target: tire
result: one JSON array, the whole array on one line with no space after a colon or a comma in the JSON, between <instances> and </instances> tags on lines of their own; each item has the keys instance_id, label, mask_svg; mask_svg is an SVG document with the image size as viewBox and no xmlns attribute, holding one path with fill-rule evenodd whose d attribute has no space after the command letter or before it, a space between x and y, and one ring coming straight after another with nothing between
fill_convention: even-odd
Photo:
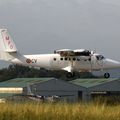
<instances>
[{"instance_id":1,"label":"tire","mask_svg":"<svg viewBox=\"0 0 120 120\"><path fill-rule=\"evenodd\" d=\"M110 78L110 74L109 73L105 73L104 76L104 78Z\"/></svg>"},{"instance_id":2,"label":"tire","mask_svg":"<svg viewBox=\"0 0 120 120\"><path fill-rule=\"evenodd\" d=\"M66 75L67 78L72 78L76 75L74 73L68 72Z\"/></svg>"}]
</instances>

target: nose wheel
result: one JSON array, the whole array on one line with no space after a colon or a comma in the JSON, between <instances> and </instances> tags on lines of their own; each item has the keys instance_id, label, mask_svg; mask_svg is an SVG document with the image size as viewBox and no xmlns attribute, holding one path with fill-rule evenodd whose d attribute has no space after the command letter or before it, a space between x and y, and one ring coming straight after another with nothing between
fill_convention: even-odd
<instances>
[{"instance_id":1,"label":"nose wheel","mask_svg":"<svg viewBox=\"0 0 120 120\"><path fill-rule=\"evenodd\" d=\"M105 73L104 76L104 78L110 78L110 74L109 73Z\"/></svg>"}]
</instances>

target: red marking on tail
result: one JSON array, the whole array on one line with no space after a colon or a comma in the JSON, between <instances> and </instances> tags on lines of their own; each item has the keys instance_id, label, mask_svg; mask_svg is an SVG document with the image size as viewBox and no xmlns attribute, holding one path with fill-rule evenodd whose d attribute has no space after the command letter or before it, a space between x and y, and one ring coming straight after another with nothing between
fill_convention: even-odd
<instances>
[{"instance_id":1,"label":"red marking on tail","mask_svg":"<svg viewBox=\"0 0 120 120\"><path fill-rule=\"evenodd\" d=\"M12 48L13 50L13 45L9 37L10 36L6 36L5 38L7 43L11 50Z\"/></svg>"}]
</instances>

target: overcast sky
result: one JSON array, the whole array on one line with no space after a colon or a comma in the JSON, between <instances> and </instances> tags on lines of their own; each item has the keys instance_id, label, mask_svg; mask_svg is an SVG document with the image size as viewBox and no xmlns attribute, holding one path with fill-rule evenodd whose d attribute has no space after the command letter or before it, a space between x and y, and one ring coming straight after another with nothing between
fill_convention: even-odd
<instances>
[{"instance_id":1,"label":"overcast sky","mask_svg":"<svg viewBox=\"0 0 120 120\"><path fill-rule=\"evenodd\" d=\"M8 28L12 37L13 37L17 47L21 53L25 54L46 53L52 53L56 49L68 48L73 49L84 48L94 50L94 49L98 52L102 54L106 57L114 59L120 61L120 53L119 55L120 47L120 0L0 0L0 28ZM5 62L0 62L0 66L3 67L6 65Z\"/></svg>"}]
</instances>

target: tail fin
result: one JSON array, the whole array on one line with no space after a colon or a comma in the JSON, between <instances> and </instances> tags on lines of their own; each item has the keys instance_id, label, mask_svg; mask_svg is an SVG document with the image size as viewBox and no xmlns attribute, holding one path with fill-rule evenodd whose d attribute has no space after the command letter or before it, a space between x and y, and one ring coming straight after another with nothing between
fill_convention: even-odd
<instances>
[{"instance_id":1,"label":"tail fin","mask_svg":"<svg viewBox=\"0 0 120 120\"><path fill-rule=\"evenodd\" d=\"M11 37L8 33L7 29L0 29L0 60L2 60L9 61L9 62L14 59L21 55L17 50L17 49Z\"/></svg>"},{"instance_id":2,"label":"tail fin","mask_svg":"<svg viewBox=\"0 0 120 120\"><path fill-rule=\"evenodd\" d=\"M14 42L13 41L7 30L8 29L0 29L0 42L1 46L0 44L1 48L0 49L5 52L10 53L17 52L17 49Z\"/></svg>"}]
</instances>

